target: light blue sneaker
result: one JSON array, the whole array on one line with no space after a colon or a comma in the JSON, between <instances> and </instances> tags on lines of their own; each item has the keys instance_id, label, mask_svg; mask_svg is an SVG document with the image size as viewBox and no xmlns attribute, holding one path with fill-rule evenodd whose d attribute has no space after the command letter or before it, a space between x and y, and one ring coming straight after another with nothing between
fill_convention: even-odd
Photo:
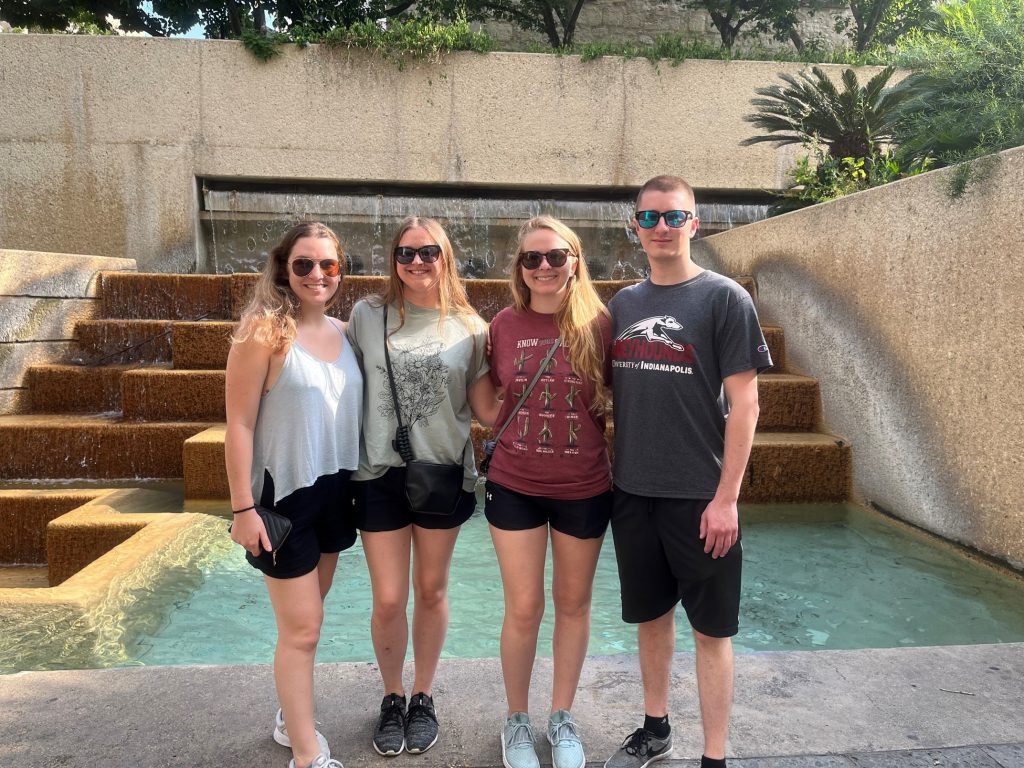
<instances>
[{"instance_id":1,"label":"light blue sneaker","mask_svg":"<svg viewBox=\"0 0 1024 768\"><path fill-rule=\"evenodd\" d=\"M506 720L502 733L502 761L505 768L541 768L534 746L534 732L527 713L518 712L513 714Z\"/></svg>"},{"instance_id":2,"label":"light blue sneaker","mask_svg":"<svg viewBox=\"0 0 1024 768\"><path fill-rule=\"evenodd\" d=\"M550 715L548 723L547 737L551 745L551 749L553 768L584 768L586 760L579 736L578 724L573 720L569 711L562 709Z\"/></svg>"}]
</instances>

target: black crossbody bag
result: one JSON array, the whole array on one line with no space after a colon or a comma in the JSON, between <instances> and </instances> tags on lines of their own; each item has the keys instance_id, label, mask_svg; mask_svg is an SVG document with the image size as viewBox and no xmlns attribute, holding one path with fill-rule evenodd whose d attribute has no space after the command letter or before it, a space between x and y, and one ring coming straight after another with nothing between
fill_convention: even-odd
<instances>
[{"instance_id":1,"label":"black crossbody bag","mask_svg":"<svg viewBox=\"0 0 1024 768\"><path fill-rule=\"evenodd\" d=\"M557 338L541 363L537 372L519 398L508 417L493 438L484 442L484 457L480 465L480 474L487 475L492 456L502 435L509 426L520 409L547 368L550 361L561 343L561 339Z\"/></svg>"},{"instance_id":2,"label":"black crossbody bag","mask_svg":"<svg viewBox=\"0 0 1024 768\"><path fill-rule=\"evenodd\" d=\"M398 425L392 445L406 465L405 489L407 500L413 512L444 515L453 514L461 496L464 474L463 464L443 464L419 460L414 457L409 436L410 427L402 422L401 410L394 381L389 352L387 320L388 308L385 303L383 314L384 320L384 346L386 366Z\"/></svg>"}]
</instances>

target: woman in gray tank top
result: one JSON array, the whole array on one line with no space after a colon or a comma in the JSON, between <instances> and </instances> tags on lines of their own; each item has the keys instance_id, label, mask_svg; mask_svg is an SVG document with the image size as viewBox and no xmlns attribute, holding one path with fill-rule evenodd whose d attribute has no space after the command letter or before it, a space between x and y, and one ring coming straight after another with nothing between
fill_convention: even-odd
<instances>
[{"instance_id":1,"label":"woman in gray tank top","mask_svg":"<svg viewBox=\"0 0 1024 768\"><path fill-rule=\"evenodd\" d=\"M338 300L345 256L336 235L321 223L302 223L292 228L271 252L234 338L227 362L225 454L233 514L232 539L245 549L248 562L263 573L279 630L273 670L280 705L272 732L276 742L292 749L290 768L341 768L341 763L332 759L325 738L315 729L313 687L314 658L323 616L323 601L331 585L340 552L355 543L355 528L349 512L348 477L358 464L358 444L361 416L362 376L341 322L325 314ZM257 503L291 519L292 531L274 552L263 523L256 511Z\"/></svg>"}]
</instances>

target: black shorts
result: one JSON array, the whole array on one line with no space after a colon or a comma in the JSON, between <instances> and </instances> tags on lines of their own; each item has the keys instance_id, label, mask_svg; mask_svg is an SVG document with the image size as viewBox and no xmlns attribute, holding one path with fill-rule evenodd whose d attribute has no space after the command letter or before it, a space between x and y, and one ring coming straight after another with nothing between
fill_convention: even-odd
<instances>
[{"instance_id":1,"label":"black shorts","mask_svg":"<svg viewBox=\"0 0 1024 768\"><path fill-rule=\"evenodd\" d=\"M311 486L299 489L274 504L274 484L269 472L265 472L260 504L274 510L290 519L293 525L292 531L276 555L276 565L271 553L263 552L257 557L246 551L246 558L251 565L271 577L281 579L300 577L312 571L318 566L321 553L337 553L350 548L356 541L356 530L352 513L348 478L352 470L342 470L335 474L322 476Z\"/></svg>"},{"instance_id":2,"label":"black shorts","mask_svg":"<svg viewBox=\"0 0 1024 768\"><path fill-rule=\"evenodd\" d=\"M389 468L381 477L369 480L352 482L355 524L360 531L379 532L399 530L411 524L430 529L450 529L459 527L472 516L476 505L475 493L463 491L454 511L451 515L415 513L410 509L404 490L406 469L402 466Z\"/></svg>"},{"instance_id":3,"label":"black shorts","mask_svg":"<svg viewBox=\"0 0 1024 768\"><path fill-rule=\"evenodd\" d=\"M704 541L699 538L701 516L710 501L702 499L659 498L634 495L615 487L611 524L620 578L623 620L629 623L640 623L660 618L680 601L694 630L711 637L731 637L737 633L741 582L742 546L739 541L722 557L715 559L704 551Z\"/></svg>"},{"instance_id":4,"label":"black shorts","mask_svg":"<svg viewBox=\"0 0 1024 768\"><path fill-rule=\"evenodd\" d=\"M566 500L523 494L488 480L485 487L485 514L489 523L498 529L510 531L528 530L549 524L557 531L581 539L601 538L606 531L611 514L613 493L608 491L593 497L576 500Z\"/></svg>"}]
</instances>

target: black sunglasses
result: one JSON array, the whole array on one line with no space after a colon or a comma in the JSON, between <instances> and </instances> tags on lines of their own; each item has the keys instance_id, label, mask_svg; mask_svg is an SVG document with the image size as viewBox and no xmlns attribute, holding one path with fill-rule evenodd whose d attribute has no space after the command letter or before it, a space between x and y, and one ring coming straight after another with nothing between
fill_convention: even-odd
<instances>
[{"instance_id":1,"label":"black sunglasses","mask_svg":"<svg viewBox=\"0 0 1024 768\"><path fill-rule=\"evenodd\" d=\"M299 277L307 277L312 271L314 266L318 264L323 275L329 277L335 277L339 275L341 270L339 261L335 259L329 259L318 261L306 258L297 258L288 263L293 274Z\"/></svg>"},{"instance_id":2,"label":"black sunglasses","mask_svg":"<svg viewBox=\"0 0 1024 768\"><path fill-rule=\"evenodd\" d=\"M547 252L531 251L520 252L519 256L521 265L528 270L534 270L540 267L542 260L546 259L549 266L553 268L558 268L563 266L571 254L571 250L564 248L551 249Z\"/></svg>"},{"instance_id":3,"label":"black sunglasses","mask_svg":"<svg viewBox=\"0 0 1024 768\"><path fill-rule=\"evenodd\" d=\"M437 245L426 245L419 248L404 247L400 246L395 248L393 254L396 261L401 264L406 265L411 264L418 254L423 263L433 263L438 259L442 251L441 247Z\"/></svg>"},{"instance_id":4,"label":"black sunglasses","mask_svg":"<svg viewBox=\"0 0 1024 768\"><path fill-rule=\"evenodd\" d=\"M635 212L635 218L640 228L647 229L651 229L657 226L659 220L663 217L667 226L673 228L679 228L685 225L686 222L694 217L694 212L683 210L673 210L661 212L653 210L644 210Z\"/></svg>"}]
</instances>

